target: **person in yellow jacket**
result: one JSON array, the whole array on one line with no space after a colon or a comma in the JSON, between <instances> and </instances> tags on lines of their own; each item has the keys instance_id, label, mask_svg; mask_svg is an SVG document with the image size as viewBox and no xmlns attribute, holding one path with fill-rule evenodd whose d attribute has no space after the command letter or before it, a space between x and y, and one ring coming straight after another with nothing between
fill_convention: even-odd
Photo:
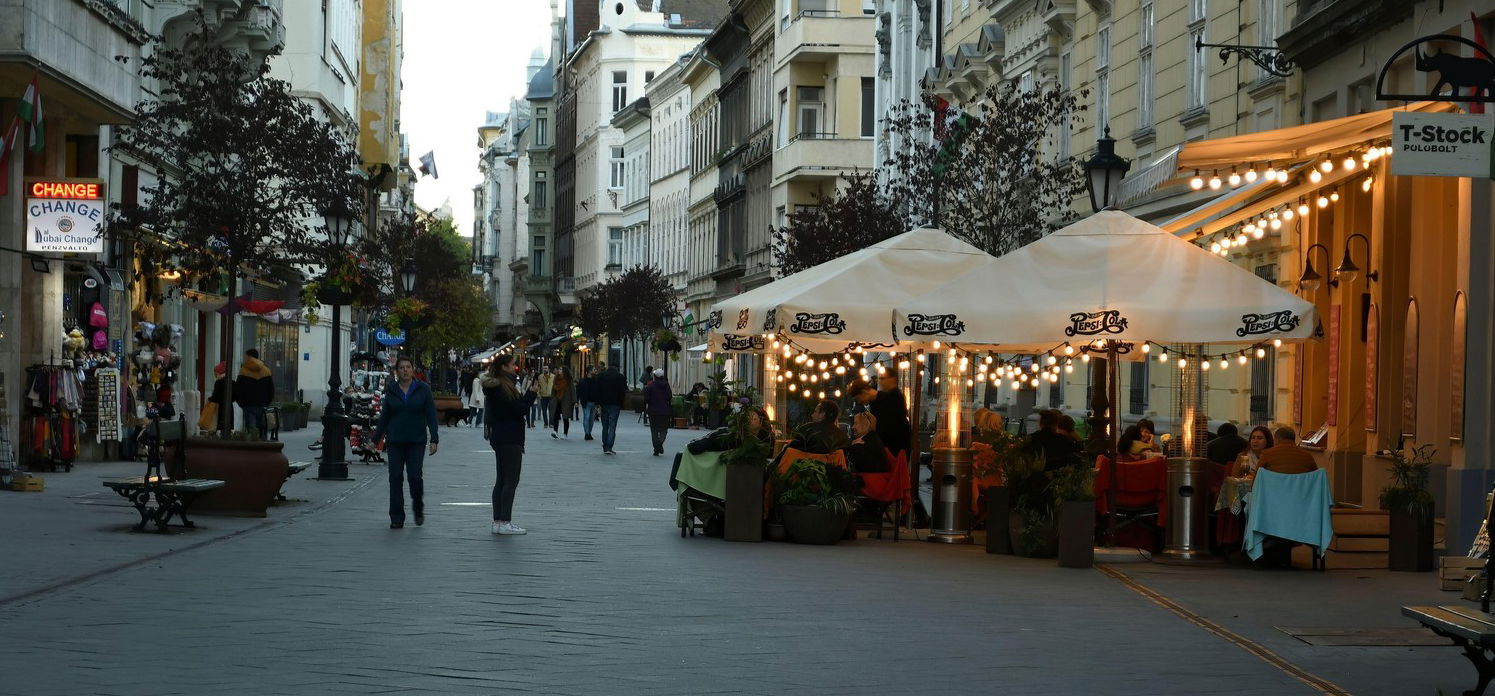
<instances>
[{"instance_id":1,"label":"person in yellow jacket","mask_svg":"<svg viewBox=\"0 0 1495 696\"><path fill-rule=\"evenodd\" d=\"M257 349L250 349L245 352L245 358L234 384L233 393L233 401L242 408L244 413L244 429L257 431L259 439L266 439L268 433L266 409L274 400L275 389L270 368L260 360Z\"/></svg>"},{"instance_id":2,"label":"person in yellow jacket","mask_svg":"<svg viewBox=\"0 0 1495 696\"><path fill-rule=\"evenodd\" d=\"M553 415L551 411L555 377L553 370L547 367L542 370L535 384L535 389L539 399L543 427L548 429L552 427Z\"/></svg>"}]
</instances>

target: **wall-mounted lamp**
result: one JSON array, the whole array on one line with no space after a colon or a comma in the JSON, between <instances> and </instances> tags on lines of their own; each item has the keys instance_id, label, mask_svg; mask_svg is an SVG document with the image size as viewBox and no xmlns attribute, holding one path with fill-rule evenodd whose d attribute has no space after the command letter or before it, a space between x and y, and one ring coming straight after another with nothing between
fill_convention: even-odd
<instances>
[{"instance_id":1,"label":"wall-mounted lamp","mask_svg":"<svg viewBox=\"0 0 1495 696\"><path fill-rule=\"evenodd\" d=\"M42 257L32 256L29 259L31 268L34 272L41 273L50 273L50 267L48 259Z\"/></svg>"},{"instance_id":2,"label":"wall-mounted lamp","mask_svg":"<svg viewBox=\"0 0 1495 696\"><path fill-rule=\"evenodd\" d=\"M1338 288L1341 278L1346 282L1352 282L1359 276L1360 268L1352 261L1351 250L1351 243L1355 238L1359 238L1364 242L1368 260L1370 255L1370 243L1368 237L1361 233L1353 233L1346 239L1346 247L1341 263L1335 270L1335 276L1330 285ZM1372 270L1366 274L1368 281L1373 282L1378 281L1378 271Z\"/></svg>"},{"instance_id":3,"label":"wall-mounted lamp","mask_svg":"<svg viewBox=\"0 0 1495 696\"><path fill-rule=\"evenodd\" d=\"M1310 246L1305 254L1305 262L1304 269L1298 282L1300 289L1311 293L1317 291L1322 284L1323 278L1321 274L1316 271L1312 263L1312 253L1315 248L1322 250L1325 256L1326 267L1331 257L1328 248L1319 243L1315 243Z\"/></svg>"}]
</instances>

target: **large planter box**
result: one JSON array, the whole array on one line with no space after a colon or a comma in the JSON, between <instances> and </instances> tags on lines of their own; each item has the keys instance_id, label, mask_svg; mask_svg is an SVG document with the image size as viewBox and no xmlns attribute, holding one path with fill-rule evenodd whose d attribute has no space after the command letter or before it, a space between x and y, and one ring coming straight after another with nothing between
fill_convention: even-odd
<instances>
[{"instance_id":1,"label":"large planter box","mask_svg":"<svg viewBox=\"0 0 1495 696\"><path fill-rule=\"evenodd\" d=\"M278 493L289 472L289 464L281 442L257 442L222 440L207 438L187 438L186 445L185 477L224 480L225 486L199 496L192 505L192 512L264 517L267 509Z\"/></svg>"},{"instance_id":2,"label":"large planter box","mask_svg":"<svg viewBox=\"0 0 1495 696\"><path fill-rule=\"evenodd\" d=\"M725 495L726 509L724 529L724 539L728 541L759 542L763 541L763 510L764 468L762 463L728 463L726 467L726 488Z\"/></svg>"},{"instance_id":3,"label":"large planter box","mask_svg":"<svg viewBox=\"0 0 1495 696\"><path fill-rule=\"evenodd\" d=\"M987 533L986 540L986 552L992 554L1013 554L1013 548L1010 536L1009 516L1011 512L1008 489L1004 486L982 488L982 495L985 502L987 515L986 522Z\"/></svg>"},{"instance_id":4,"label":"large planter box","mask_svg":"<svg viewBox=\"0 0 1495 696\"><path fill-rule=\"evenodd\" d=\"M800 544L828 545L835 544L844 537L850 519L850 515L815 506L781 505L785 530L790 540Z\"/></svg>"},{"instance_id":5,"label":"large planter box","mask_svg":"<svg viewBox=\"0 0 1495 696\"><path fill-rule=\"evenodd\" d=\"M1066 501L1061 504L1058 525L1058 566L1070 568L1088 568L1093 566L1096 522L1094 501Z\"/></svg>"},{"instance_id":6,"label":"large planter box","mask_svg":"<svg viewBox=\"0 0 1495 696\"><path fill-rule=\"evenodd\" d=\"M1390 515L1390 529L1388 567L1391 571L1420 572L1432 571L1435 566L1433 539L1433 522L1431 514L1419 516L1403 510L1391 510Z\"/></svg>"},{"instance_id":7,"label":"large planter box","mask_svg":"<svg viewBox=\"0 0 1495 696\"><path fill-rule=\"evenodd\" d=\"M458 410L463 408L461 397L449 396L434 397L434 405L438 413L449 410Z\"/></svg>"}]
</instances>

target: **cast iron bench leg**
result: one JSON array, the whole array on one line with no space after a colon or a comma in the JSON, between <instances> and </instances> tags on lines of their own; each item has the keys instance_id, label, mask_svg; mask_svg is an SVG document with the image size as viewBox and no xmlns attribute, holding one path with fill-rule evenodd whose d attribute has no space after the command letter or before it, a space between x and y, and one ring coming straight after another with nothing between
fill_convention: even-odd
<instances>
[{"instance_id":1,"label":"cast iron bench leg","mask_svg":"<svg viewBox=\"0 0 1495 696\"><path fill-rule=\"evenodd\" d=\"M116 490L119 494L129 500L140 515L141 519L133 528L134 531L144 531L145 527L154 518L150 506L150 490L146 488L125 488Z\"/></svg>"},{"instance_id":2,"label":"cast iron bench leg","mask_svg":"<svg viewBox=\"0 0 1495 696\"><path fill-rule=\"evenodd\" d=\"M1462 636L1454 635L1424 622L1424 625L1435 633L1451 640L1462 649L1465 655L1477 669L1478 679L1476 688L1463 692L1465 696L1483 696L1490 682L1495 676L1495 660L1485 653L1491 649L1478 644Z\"/></svg>"}]
</instances>

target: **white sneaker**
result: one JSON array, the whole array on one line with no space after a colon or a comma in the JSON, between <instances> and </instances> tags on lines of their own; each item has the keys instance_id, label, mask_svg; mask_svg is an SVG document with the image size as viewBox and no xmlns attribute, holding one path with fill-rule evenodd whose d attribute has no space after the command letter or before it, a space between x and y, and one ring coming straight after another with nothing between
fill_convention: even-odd
<instances>
[{"instance_id":1,"label":"white sneaker","mask_svg":"<svg viewBox=\"0 0 1495 696\"><path fill-rule=\"evenodd\" d=\"M502 530L504 526L503 524L496 522L492 523L491 533L496 535L505 533Z\"/></svg>"},{"instance_id":2,"label":"white sneaker","mask_svg":"<svg viewBox=\"0 0 1495 696\"><path fill-rule=\"evenodd\" d=\"M496 533L502 535L523 535L527 533L525 529L510 522L511 523L500 523L495 525Z\"/></svg>"}]
</instances>

